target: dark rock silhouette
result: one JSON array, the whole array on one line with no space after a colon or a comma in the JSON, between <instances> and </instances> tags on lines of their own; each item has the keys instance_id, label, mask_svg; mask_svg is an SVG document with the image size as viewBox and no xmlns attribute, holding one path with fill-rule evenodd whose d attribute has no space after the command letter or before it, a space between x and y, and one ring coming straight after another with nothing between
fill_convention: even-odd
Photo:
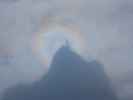
<instances>
[{"instance_id":1,"label":"dark rock silhouette","mask_svg":"<svg viewBox=\"0 0 133 100\"><path fill-rule=\"evenodd\" d=\"M69 48L64 46L55 54L51 67L47 75L37 82L32 85L28 86L19 85L12 89L8 89L4 96L3 100L117 100L115 95L113 91L107 76L106 75L103 68L102 64L100 64L96 61L88 62L84 61L81 57L70 50Z\"/></svg>"}]
</instances>

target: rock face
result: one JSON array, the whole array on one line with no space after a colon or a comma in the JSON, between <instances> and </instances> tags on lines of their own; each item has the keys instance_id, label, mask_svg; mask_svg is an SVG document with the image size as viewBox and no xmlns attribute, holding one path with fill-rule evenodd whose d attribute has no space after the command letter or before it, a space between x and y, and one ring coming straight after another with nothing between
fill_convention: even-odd
<instances>
[{"instance_id":1,"label":"rock face","mask_svg":"<svg viewBox=\"0 0 133 100\"><path fill-rule=\"evenodd\" d=\"M39 81L35 83L30 86L19 86L13 89L10 89L10 92L5 93L4 99L2 100L117 100L115 95L112 89L108 79L104 71L103 66L96 61L88 62L85 61L79 56L73 52L67 47L64 46L55 54L54 58L47 76L44 77Z\"/></svg>"}]
</instances>

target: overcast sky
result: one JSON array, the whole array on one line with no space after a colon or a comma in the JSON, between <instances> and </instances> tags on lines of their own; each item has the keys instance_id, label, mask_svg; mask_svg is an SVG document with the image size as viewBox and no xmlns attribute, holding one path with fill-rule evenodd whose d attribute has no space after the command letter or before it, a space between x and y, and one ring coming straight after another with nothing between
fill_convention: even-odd
<instances>
[{"instance_id":1,"label":"overcast sky","mask_svg":"<svg viewBox=\"0 0 133 100\"><path fill-rule=\"evenodd\" d=\"M133 48L133 42L132 37L133 27L132 29L133 23L132 19L133 17L133 0L43 0L0 0L0 91L3 91L3 89L8 87L17 83L26 82L30 82L34 80L38 79L44 74L45 70L44 65L40 62L36 56L36 54L32 53L32 39L35 33L42 29L42 24L40 23L44 20L44 16L51 14L52 17L59 16L64 19L68 23L74 22L79 26L82 32L83 39L85 39L87 43L83 44L88 48L86 53L93 56L105 65L106 72L112 80L114 84L118 89L118 94L124 98L129 97L133 95L133 86L132 84L133 80L131 79L133 70L132 65L133 67L133 52L132 54ZM57 41L60 37L61 40L64 36L64 35L54 33L55 36L49 36L48 40L53 42L54 40L60 43L63 43L64 40ZM46 48L50 48L49 46Z\"/></svg>"}]
</instances>

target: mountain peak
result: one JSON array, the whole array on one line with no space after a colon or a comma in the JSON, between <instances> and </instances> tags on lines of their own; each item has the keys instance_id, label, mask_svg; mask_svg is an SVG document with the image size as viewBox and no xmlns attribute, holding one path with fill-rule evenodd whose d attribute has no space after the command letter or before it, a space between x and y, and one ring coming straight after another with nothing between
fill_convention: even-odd
<instances>
[{"instance_id":1,"label":"mountain peak","mask_svg":"<svg viewBox=\"0 0 133 100\"><path fill-rule=\"evenodd\" d=\"M58 50L55 55L53 60L49 71L45 77L44 77L38 82L30 86L28 86L29 88L28 90L22 87L24 89L17 89L14 93L14 90L9 93L10 94L11 94L9 98L8 93L5 95L5 99L3 100L117 100L115 95L111 87L110 83L102 65L96 61L88 62L84 60L78 55L71 50L68 46L64 46ZM19 96L18 94L19 92Z\"/></svg>"}]
</instances>

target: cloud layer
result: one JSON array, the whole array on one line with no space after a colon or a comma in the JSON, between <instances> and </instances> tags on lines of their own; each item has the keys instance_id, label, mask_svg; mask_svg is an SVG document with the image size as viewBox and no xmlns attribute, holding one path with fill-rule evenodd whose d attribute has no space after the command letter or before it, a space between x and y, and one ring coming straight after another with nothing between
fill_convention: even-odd
<instances>
[{"instance_id":1,"label":"cloud layer","mask_svg":"<svg viewBox=\"0 0 133 100\"><path fill-rule=\"evenodd\" d=\"M0 80L1 84L0 90L18 82L25 82L38 79L44 72L43 70L44 68L32 53L31 50L31 40L35 32L37 32L41 28L41 22L45 16L59 16L65 19L67 23L72 22L78 24L80 27L84 37L85 37L87 48L88 53L94 56L104 64L107 72L115 84L118 89L119 96L125 96L122 98L129 98L133 92L132 88L133 86L128 84L132 84L132 80L131 78L133 69L132 66L133 65L132 60L133 56L132 49L132 34L133 30L132 25L133 8L132 7L133 3L132 0L92 0L51 0L47 1L37 0L20 0L10 3L8 1L0 1L0 57L3 56L8 58L12 57L11 61L5 65L1 64L0 67Z\"/></svg>"}]
</instances>

